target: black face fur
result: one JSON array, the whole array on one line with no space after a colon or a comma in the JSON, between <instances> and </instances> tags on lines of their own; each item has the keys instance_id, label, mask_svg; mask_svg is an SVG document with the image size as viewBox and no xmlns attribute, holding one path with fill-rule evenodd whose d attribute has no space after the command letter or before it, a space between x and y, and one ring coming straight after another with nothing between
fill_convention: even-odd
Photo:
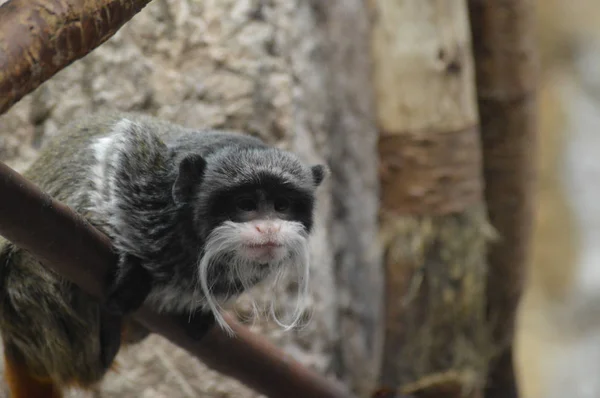
<instances>
[{"instance_id":1,"label":"black face fur","mask_svg":"<svg viewBox=\"0 0 600 398\"><path fill-rule=\"evenodd\" d=\"M288 221L296 221L303 225L307 233L311 233L313 226L314 189L322 183L327 171L323 165L315 165L307 169L311 186L286 179L274 172L263 169L252 173L252 177L236 184L211 184L207 188L204 183L206 178L207 161L199 155L190 155L180 162L178 175L172 190L175 203L185 203L196 226L196 231L201 239L205 239L210 231L226 221L241 222L257 219L277 218ZM293 174L301 173L303 166L289 153ZM268 157L275 150L269 149L264 156ZM198 195L203 190L210 193L206 195Z\"/></svg>"},{"instance_id":2,"label":"black face fur","mask_svg":"<svg viewBox=\"0 0 600 398\"><path fill-rule=\"evenodd\" d=\"M301 222L308 233L312 230L313 222L313 213L314 199L311 193L303 191L268 173L257 175L257 181L249 182L233 188L226 188L214 193L208 203L209 229L212 229L225 221L242 222L258 218L276 217L283 220Z\"/></svg>"}]
</instances>

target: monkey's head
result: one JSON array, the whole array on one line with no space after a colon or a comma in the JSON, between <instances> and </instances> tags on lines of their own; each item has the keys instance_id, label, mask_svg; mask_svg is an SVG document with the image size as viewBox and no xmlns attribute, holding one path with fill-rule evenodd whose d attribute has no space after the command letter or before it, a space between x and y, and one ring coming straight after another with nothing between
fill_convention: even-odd
<instances>
[{"instance_id":1,"label":"monkey's head","mask_svg":"<svg viewBox=\"0 0 600 398\"><path fill-rule=\"evenodd\" d=\"M292 153L268 147L236 148L230 147L204 158L199 155L189 155L181 161L173 195L176 202L184 202L190 205L192 222L202 247L198 263L199 282L207 303L221 326L227 327L218 310L219 303L223 302L271 276L276 280L289 271L295 272L299 288L299 304L308 293L309 252L308 239L313 227L313 214L315 202L315 192L329 171L323 164L308 166ZM292 327L297 323L302 313L300 303L294 312L291 324L281 326Z\"/></svg>"}]
</instances>

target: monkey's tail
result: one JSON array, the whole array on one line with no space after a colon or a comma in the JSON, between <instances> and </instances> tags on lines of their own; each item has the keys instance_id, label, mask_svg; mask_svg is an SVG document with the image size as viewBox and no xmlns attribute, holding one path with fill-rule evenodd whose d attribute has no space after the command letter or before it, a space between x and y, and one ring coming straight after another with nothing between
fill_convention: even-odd
<instances>
[{"instance_id":1,"label":"monkey's tail","mask_svg":"<svg viewBox=\"0 0 600 398\"><path fill-rule=\"evenodd\" d=\"M30 370L22 359L17 350L4 342L4 349L5 377L10 393L10 398L63 398L62 389L49 377L41 377L32 375Z\"/></svg>"}]
</instances>

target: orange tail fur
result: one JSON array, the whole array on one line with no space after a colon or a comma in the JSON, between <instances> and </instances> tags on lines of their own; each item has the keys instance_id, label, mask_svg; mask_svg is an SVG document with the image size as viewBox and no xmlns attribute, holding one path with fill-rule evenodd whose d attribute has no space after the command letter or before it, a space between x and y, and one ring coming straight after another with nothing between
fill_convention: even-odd
<instances>
[{"instance_id":1,"label":"orange tail fur","mask_svg":"<svg viewBox=\"0 0 600 398\"><path fill-rule=\"evenodd\" d=\"M18 360L5 354L5 376L10 392L10 398L63 398L62 390L49 379L42 379L32 376L27 368Z\"/></svg>"}]
</instances>

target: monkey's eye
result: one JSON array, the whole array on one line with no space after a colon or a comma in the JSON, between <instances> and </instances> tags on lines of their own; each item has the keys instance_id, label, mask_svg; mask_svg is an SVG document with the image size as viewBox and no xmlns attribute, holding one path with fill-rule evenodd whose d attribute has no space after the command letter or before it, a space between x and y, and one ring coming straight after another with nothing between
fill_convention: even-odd
<instances>
[{"instance_id":1,"label":"monkey's eye","mask_svg":"<svg viewBox=\"0 0 600 398\"><path fill-rule=\"evenodd\" d=\"M285 197L279 196L281 197L277 197L274 201L274 207L275 211L280 212L284 212L288 210L289 209L291 204L289 199Z\"/></svg>"},{"instance_id":2,"label":"monkey's eye","mask_svg":"<svg viewBox=\"0 0 600 398\"><path fill-rule=\"evenodd\" d=\"M258 205L256 201L256 200L251 197L241 197L236 200L236 206L239 210L248 212L251 211L255 211L258 209Z\"/></svg>"}]
</instances>

